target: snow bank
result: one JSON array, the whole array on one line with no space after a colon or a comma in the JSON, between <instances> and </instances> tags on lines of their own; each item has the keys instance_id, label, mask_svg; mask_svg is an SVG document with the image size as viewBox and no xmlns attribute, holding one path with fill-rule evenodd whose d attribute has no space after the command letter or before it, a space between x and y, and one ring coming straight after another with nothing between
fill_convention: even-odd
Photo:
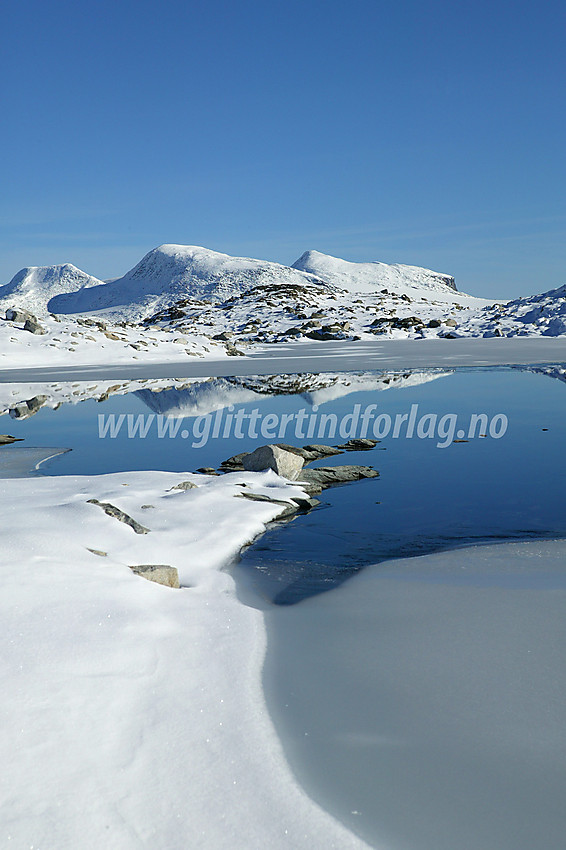
<instances>
[{"instance_id":1,"label":"snow bank","mask_svg":"<svg viewBox=\"0 0 566 850\"><path fill-rule=\"evenodd\" d=\"M103 848L173 850L248 850L252 848L356 848L365 846L306 796L289 771L266 711L259 678L266 644L262 614L237 602L232 577L221 569L282 507L233 497L246 484L255 491L284 499L298 490L272 473L236 473L219 478L177 473L145 472L97 476L3 481L0 496L2 522L0 627L4 636L0 754L2 762L2 846L92 850ZM127 565L162 562L179 568L182 590L166 588L135 576ZM91 498L112 502L151 530L142 536L86 501ZM199 485L197 490L170 490L183 479Z\"/></svg>"}]
</instances>

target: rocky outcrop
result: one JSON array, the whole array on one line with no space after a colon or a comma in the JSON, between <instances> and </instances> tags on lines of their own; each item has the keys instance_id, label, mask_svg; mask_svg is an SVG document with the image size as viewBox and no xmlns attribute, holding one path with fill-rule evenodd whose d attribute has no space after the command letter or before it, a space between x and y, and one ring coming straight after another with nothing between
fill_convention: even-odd
<instances>
[{"instance_id":1,"label":"rocky outcrop","mask_svg":"<svg viewBox=\"0 0 566 850\"><path fill-rule=\"evenodd\" d=\"M143 526L123 511L110 503L102 502L94 498L87 500L87 503L97 505L108 515L131 527L136 534L144 534L149 533L149 529Z\"/></svg>"},{"instance_id":2,"label":"rocky outcrop","mask_svg":"<svg viewBox=\"0 0 566 850\"><path fill-rule=\"evenodd\" d=\"M22 309L14 308L8 308L5 312L5 316L6 320L16 323L23 323L27 321L32 321L37 322L36 318L33 314L28 311Z\"/></svg>"},{"instance_id":3,"label":"rocky outcrop","mask_svg":"<svg viewBox=\"0 0 566 850\"><path fill-rule=\"evenodd\" d=\"M338 449L342 449L346 451L367 451L373 449L379 441L374 439L364 438L354 438L347 441L347 443L337 446Z\"/></svg>"},{"instance_id":4,"label":"rocky outcrop","mask_svg":"<svg viewBox=\"0 0 566 850\"><path fill-rule=\"evenodd\" d=\"M283 449L276 445L268 445L260 447L253 452L245 455L242 459L243 469L249 471L262 471L267 469L271 469L279 475L290 480L296 480L303 469L304 460L300 455Z\"/></svg>"},{"instance_id":5,"label":"rocky outcrop","mask_svg":"<svg viewBox=\"0 0 566 850\"><path fill-rule=\"evenodd\" d=\"M23 438L16 438L10 435L2 434L0 434L0 445L5 445L10 444L17 441L23 441Z\"/></svg>"},{"instance_id":6,"label":"rocky outcrop","mask_svg":"<svg viewBox=\"0 0 566 850\"><path fill-rule=\"evenodd\" d=\"M26 320L22 329L36 335L43 335L48 332L41 326L37 320L32 318Z\"/></svg>"},{"instance_id":7,"label":"rocky outcrop","mask_svg":"<svg viewBox=\"0 0 566 850\"><path fill-rule=\"evenodd\" d=\"M47 396L43 395L38 395L26 401L18 403L13 407L9 409L9 414L12 419L25 419L30 417L38 412L47 400Z\"/></svg>"},{"instance_id":8,"label":"rocky outcrop","mask_svg":"<svg viewBox=\"0 0 566 850\"><path fill-rule=\"evenodd\" d=\"M297 482L300 486L305 482L311 484L317 485L323 488L336 484L352 482L366 478L374 478L379 476L379 472L369 466L347 465L342 466L309 468L303 470Z\"/></svg>"}]
</instances>

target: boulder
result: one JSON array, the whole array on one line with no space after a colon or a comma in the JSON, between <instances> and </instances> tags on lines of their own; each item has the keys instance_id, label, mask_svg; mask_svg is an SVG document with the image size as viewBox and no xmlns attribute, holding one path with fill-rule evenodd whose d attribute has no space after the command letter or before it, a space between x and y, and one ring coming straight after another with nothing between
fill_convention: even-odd
<instances>
[{"instance_id":1,"label":"boulder","mask_svg":"<svg viewBox=\"0 0 566 850\"><path fill-rule=\"evenodd\" d=\"M48 333L34 318L30 318L25 321L23 328L24 330L36 335L42 335Z\"/></svg>"},{"instance_id":2,"label":"boulder","mask_svg":"<svg viewBox=\"0 0 566 850\"><path fill-rule=\"evenodd\" d=\"M345 483L360 480L364 478L373 478L379 476L379 472L370 467L354 465L344 465L344 466L309 468L303 470L298 481L301 485L305 482L309 484L314 484L324 488L334 484Z\"/></svg>"},{"instance_id":3,"label":"boulder","mask_svg":"<svg viewBox=\"0 0 566 850\"><path fill-rule=\"evenodd\" d=\"M141 564L139 565L130 565L130 568L134 574L153 582L173 588L180 588L179 578L177 569L168 565L154 564Z\"/></svg>"},{"instance_id":4,"label":"boulder","mask_svg":"<svg viewBox=\"0 0 566 850\"><path fill-rule=\"evenodd\" d=\"M12 419L23 419L28 418L37 413L45 403L47 400L47 396L43 395L38 395L26 401L17 404L12 408L9 409L9 414Z\"/></svg>"},{"instance_id":5,"label":"boulder","mask_svg":"<svg viewBox=\"0 0 566 850\"><path fill-rule=\"evenodd\" d=\"M5 311L5 316L6 320L11 321L17 323L22 323L28 321L32 321L37 322L37 318L32 314L26 310L14 308L10 308Z\"/></svg>"},{"instance_id":6,"label":"boulder","mask_svg":"<svg viewBox=\"0 0 566 850\"><path fill-rule=\"evenodd\" d=\"M267 469L271 469L281 476L291 480L296 480L301 472L304 462L303 458L299 455L281 448L276 445L269 445L260 447L250 454L244 456L242 462L245 470L250 471L262 471Z\"/></svg>"}]
</instances>

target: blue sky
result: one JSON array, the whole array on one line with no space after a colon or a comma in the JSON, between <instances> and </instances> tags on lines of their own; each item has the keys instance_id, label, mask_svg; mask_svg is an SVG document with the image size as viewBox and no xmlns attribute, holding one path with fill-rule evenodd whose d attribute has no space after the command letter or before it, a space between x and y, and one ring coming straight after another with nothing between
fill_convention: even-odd
<instances>
[{"instance_id":1,"label":"blue sky","mask_svg":"<svg viewBox=\"0 0 566 850\"><path fill-rule=\"evenodd\" d=\"M1 98L0 283L6 283L22 266L70 262L101 278L121 275L153 247L164 242L205 245L216 250L292 263L304 250L314 249L352 260L412 263L454 274L459 288L480 295L512 298L566 283L565 205L565 5L557 2L382 2L378 0L257 2L102 0L89 4L56 0L5 0L0 11Z\"/></svg>"}]
</instances>

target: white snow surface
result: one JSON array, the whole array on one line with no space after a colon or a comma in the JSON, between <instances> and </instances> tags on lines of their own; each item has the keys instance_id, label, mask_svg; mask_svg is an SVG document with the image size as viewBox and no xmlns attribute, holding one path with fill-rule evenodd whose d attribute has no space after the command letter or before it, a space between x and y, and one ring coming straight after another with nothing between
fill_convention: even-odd
<instances>
[{"instance_id":1,"label":"white snow surface","mask_svg":"<svg viewBox=\"0 0 566 850\"><path fill-rule=\"evenodd\" d=\"M408 294L417 289L431 290L436 293L445 293L447 289L452 290L447 294L452 295L456 289L454 278L449 275L410 265L396 264L388 264L378 261L366 263L351 262L315 251L306 251L291 267L312 274L333 285L354 292L370 293L385 288L398 293L406 292Z\"/></svg>"},{"instance_id":2,"label":"white snow surface","mask_svg":"<svg viewBox=\"0 0 566 850\"><path fill-rule=\"evenodd\" d=\"M457 335L462 336L481 336L485 337L502 336L508 337L519 336L549 336L553 337L566 335L566 285L540 294L514 300L502 305L493 305L465 316L457 328Z\"/></svg>"},{"instance_id":3,"label":"white snow surface","mask_svg":"<svg viewBox=\"0 0 566 850\"><path fill-rule=\"evenodd\" d=\"M307 797L291 774L265 707L261 679L266 635L261 612L238 601L230 573L222 569L282 508L235 497L244 488L286 500L300 489L271 473L236 473L217 477L161 472L133 472L108 475L3 480L0 498L2 522L0 626L4 639L2 674L2 720L0 738L2 819L0 846L22 848L153 850L211 850L363 848L363 843ZM148 582L132 573L128 565L151 563L177 566L183 588L176 590ZM86 501L92 497L115 504L151 530L142 536ZM187 491L170 489L184 479L199 486Z\"/></svg>"},{"instance_id":4,"label":"white snow surface","mask_svg":"<svg viewBox=\"0 0 566 850\"><path fill-rule=\"evenodd\" d=\"M202 357L225 358L226 352L224 346L205 337L197 331L188 336L168 328L156 328L149 330L131 325L127 326L103 323L86 325L72 317L55 318L45 314L39 319L45 334L36 335L24 330L22 322L17 323L0 320L0 369L44 365L68 365L73 362L84 364L114 364L125 363L141 359L145 362L181 361L191 357Z\"/></svg>"},{"instance_id":5,"label":"white snow surface","mask_svg":"<svg viewBox=\"0 0 566 850\"><path fill-rule=\"evenodd\" d=\"M88 274L71 264L67 263L59 265L34 267L28 267L19 271L8 284L0 286L0 308L18 307L29 311L35 315L44 315L48 309L48 304L53 297L65 293L81 293L86 289L102 285L102 281Z\"/></svg>"}]
</instances>

